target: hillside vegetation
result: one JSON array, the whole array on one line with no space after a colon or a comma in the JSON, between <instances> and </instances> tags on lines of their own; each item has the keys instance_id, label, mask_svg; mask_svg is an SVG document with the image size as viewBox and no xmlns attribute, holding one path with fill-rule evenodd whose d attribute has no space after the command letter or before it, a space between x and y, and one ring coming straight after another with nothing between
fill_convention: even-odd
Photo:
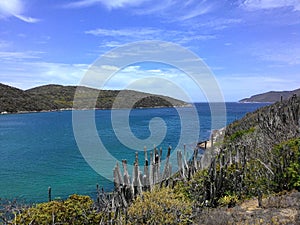
<instances>
[{"instance_id":1,"label":"hillside vegetation","mask_svg":"<svg viewBox=\"0 0 300 225\"><path fill-rule=\"evenodd\" d=\"M121 108L156 107L170 107L187 105L185 102L168 97L150 94L141 92L126 90L121 92L117 90L99 90L85 87L54 85L47 85L34 88L25 91L6 85L0 83L0 113L6 112L11 113L26 111L30 111L57 110L61 109L72 108L75 92L78 91L76 96L77 98L77 103L76 108L98 108L102 109ZM117 95L119 100L116 104L114 104ZM93 99L97 99L96 103Z\"/></svg>"},{"instance_id":2,"label":"hillside vegetation","mask_svg":"<svg viewBox=\"0 0 300 225\"><path fill-rule=\"evenodd\" d=\"M2 84L0 82L0 113L5 112L9 112L9 113L21 111L39 111L44 110L55 109L55 106L50 103L52 102L48 102L47 99L44 99L37 95L31 95L22 90Z\"/></svg>"},{"instance_id":3,"label":"hillside vegetation","mask_svg":"<svg viewBox=\"0 0 300 225\"><path fill-rule=\"evenodd\" d=\"M290 192L295 189L300 191L300 98L295 96L285 101L279 102L269 106L258 109L256 112L249 113L243 118L233 123L226 127L224 139L215 139L215 146L209 151L214 155L211 159L211 163L208 169L200 171L187 183L183 182L182 188L192 199L196 200L195 205L199 210L196 216L198 223L205 224L300 224L300 211L299 204L295 204L286 196L275 198L275 202L271 204L269 200L263 200L264 196L268 199L273 198L271 196L277 193ZM239 204L245 200L253 197L257 198L254 210L240 208ZM211 210L211 215L207 216L203 210L203 205L214 207L226 206L230 208L234 207L233 211ZM292 217L283 219L282 213L276 213L280 211L294 210ZM287 203L280 205L279 199L283 199ZM216 218L216 213L224 218ZM299 194L295 194L297 197L296 203L299 199ZM267 211L267 215L262 213ZM277 207L273 206L276 202ZM265 208L269 210L262 210Z\"/></svg>"}]
</instances>

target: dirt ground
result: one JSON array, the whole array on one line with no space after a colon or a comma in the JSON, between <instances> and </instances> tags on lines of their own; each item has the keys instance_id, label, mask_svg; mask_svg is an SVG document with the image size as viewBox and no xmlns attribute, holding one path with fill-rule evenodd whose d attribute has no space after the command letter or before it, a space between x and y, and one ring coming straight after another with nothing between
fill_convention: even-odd
<instances>
[{"instance_id":1,"label":"dirt ground","mask_svg":"<svg viewBox=\"0 0 300 225\"><path fill-rule=\"evenodd\" d=\"M223 225L227 224L246 225L266 224L275 225L300 225L300 192L296 191L292 191L292 192L273 195L263 199L262 203L262 207L258 207L258 200L256 199L247 200L240 204L232 208L228 208L206 209L202 211L197 217L196 224L202 224Z\"/></svg>"}]
</instances>

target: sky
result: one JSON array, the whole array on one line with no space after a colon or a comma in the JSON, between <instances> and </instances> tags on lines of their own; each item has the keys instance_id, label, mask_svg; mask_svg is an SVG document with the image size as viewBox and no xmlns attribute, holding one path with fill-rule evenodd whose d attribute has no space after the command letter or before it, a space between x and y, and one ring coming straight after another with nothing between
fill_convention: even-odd
<instances>
[{"instance_id":1,"label":"sky","mask_svg":"<svg viewBox=\"0 0 300 225\"><path fill-rule=\"evenodd\" d=\"M0 0L0 83L10 85L24 90L41 85L49 84L78 85L92 64L106 53L124 45L140 41L160 41L173 43L192 52L200 58L209 69L226 101L235 101L256 94L273 90L280 91L300 88L300 0L143 0L8 0ZM177 97L175 89L167 89L164 80L158 80L159 77L178 84L184 91L188 90L190 98L194 101L203 101L206 95L204 89L199 90L193 86L191 78L178 68L173 66L155 62L140 62L120 69L114 76L114 80L108 82L105 88L112 89L130 88L135 81L149 77L156 77L157 81L147 88L134 88L141 90Z\"/></svg>"}]
</instances>

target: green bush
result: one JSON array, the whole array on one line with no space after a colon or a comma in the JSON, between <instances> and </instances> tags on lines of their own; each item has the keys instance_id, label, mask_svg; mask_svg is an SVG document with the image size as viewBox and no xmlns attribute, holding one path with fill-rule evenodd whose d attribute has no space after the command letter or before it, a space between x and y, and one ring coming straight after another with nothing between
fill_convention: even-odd
<instances>
[{"instance_id":1,"label":"green bush","mask_svg":"<svg viewBox=\"0 0 300 225\"><path fill-rule=\"evenodd\" d=\"M231 195L226 195L222 197L218 200L219 205L224 206L232 206L236 205L236 204L238 201L239 200L237 195L233 194Z\"/></svg>"},{"instance_id":2,"label":"green bush","mask_svg":"<svg viewBox=\"0 0 300 225\"><path fill-rule=\"evenodd\" d=\"M299 151L300 145L300 138L296 138L282 143L274 147L273 154L275 155L273 165L276 172L275 180L276 184L276 191L289 190L296 188L300 189L300 149Z\"/></svg>"},{"instance_id":3,"label":"green bush","mask_svg":"<svg viewBox=\"0 0 300 225\"><path fill-rule=\"evenodd\" d=\"M190 218L192 211L192 205L190 201L181 193L175 193L172 189L168 188L164 188L158 189L158 188L150 192L144 192L143 195L139 196L135 199L133 203L128 209L128 223L131 224L188 224L191 222Z\"/></svg>"},{"instance_id":4,"label":"green bush","mask_svg":"<svg viewBox=\"0 0 300 225\"><path fill-rule=\"evenodd\" d=\"M241 137L247 134L250 134L254 132L255 130L255 128L253 127L249 128L251 129L245 130L240 130L236 132L229 137L229 140L232 141L236 140L236 139Z\"/></svg>"},{"instance_id":5,"label":"green bush","mask_svg":"<svg viewBox=\"0 0 300 225\"><path fill-rule=\"evenodd\" d=\"M91 224L99 224L101 220L102 215L96 212L93 208L93 202L90 197L86 196L72 195L67 200L63 201L53 201L45 203L37 204L37 205L27 209L20 214L16 215L15 222L17 224L30 224L34 225L53 224L70 224L74 225Z\"/></svg>"}]
</instances>

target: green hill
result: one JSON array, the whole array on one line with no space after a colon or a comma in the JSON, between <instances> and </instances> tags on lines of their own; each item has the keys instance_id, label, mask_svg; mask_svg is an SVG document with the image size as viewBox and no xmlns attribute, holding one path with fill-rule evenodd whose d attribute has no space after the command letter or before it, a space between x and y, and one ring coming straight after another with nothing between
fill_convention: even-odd
<instances>
[{"instance_id":1,"label":"green hill","mask_svg":"<svg viewBox=\"0 0 300 225\"><path fill-rule=\"evenodd\" d=\"M239 101L240 102L246 103L249 102L273 102L280 101L282 96L283 101L284 100L288 99L291 97L295 94L299 96L300 94L300 89L295 89L297 90L289 91L272 91L260 94L254 95L249 98L245 98Z\"/></svg>"},{"instance_id":2,"label":"green hill","mask_svg":"<svg viewBox=\"0 0 300 225\"><path fill-rule=\"evenodd\" d=\"M13 113L25 111L32 111L55 110L64 109L73 107L73 101L75 93L77 93L76 98L77 103L76 108L98 108L103 109L118 108L161 107L165 107L182 106L187 105L185 102L168 97L128 90L121 91L117 90L98 90L93 88L72 86L53 85L53 84L36 87L25 91L6 85L0 83L0 113L6 112L9 113ZM119 101L114 101L118 95ZM94 104L94 99L98 100ZM131 103L135 103L132 107Z\"/></svg>"},{"instance_id":3,"label":"green hill","mask_svg":"<svg viewBox=\"0 0 300 225\"><path fill-rule=\"evenodd\" d=\"M27 93L22 90L6 85L0 83L0 113L5 112L14 113L12 112L27 111L34 111L49 110L53 107L49 101L48 103L47 99L40 98L38 95L33 95L33 96Z\"/></svg>"}]
</instances>

